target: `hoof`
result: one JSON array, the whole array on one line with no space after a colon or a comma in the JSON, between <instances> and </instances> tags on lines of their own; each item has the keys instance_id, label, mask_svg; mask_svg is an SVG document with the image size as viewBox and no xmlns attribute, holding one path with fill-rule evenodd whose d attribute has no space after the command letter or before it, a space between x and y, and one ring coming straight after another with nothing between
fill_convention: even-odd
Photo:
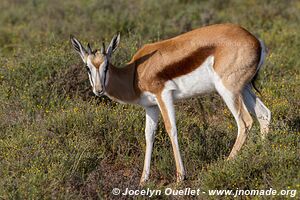
<instances>
[{"instance_id":1,"label":"hoof","mask_svg":"<svg viewBox=\"0 0 300 200\"><path fill-rule=\"evenodd\" d=\"M232 160L237 156L238 152L237 151L233 149L227 159L228 160Z\"/></svg>"},{"instance_id":2,"label":"hoof","mask_svg":"<svg viewBox=\"0 0 300 200\"><path fill-rule=\"evenodd\" d=\"M140 183L139 181L139 186L142 187L146 185L148 181L148 179L141 178Z\"/></svg>"},{"instance_id":3,"label":"hoof","mask_svg":"<svg viewBox=\"0 0 300 200\"><path fill-rule=\"evenodd\" d=\"M234 156L230 156L230 154L227 158L228 161L232 160L236 157Z\"/></svg>"},{"instance_id":4,"label":"hoof","mask_svg":"<svg viewBox=\"0 0 300 200\"><path fill-rule=\"evenodd\" d=\"M177 182L177 183L181 182L186 179L185 174L177 172L176 174Z\"/></svg>"}]
</instances>

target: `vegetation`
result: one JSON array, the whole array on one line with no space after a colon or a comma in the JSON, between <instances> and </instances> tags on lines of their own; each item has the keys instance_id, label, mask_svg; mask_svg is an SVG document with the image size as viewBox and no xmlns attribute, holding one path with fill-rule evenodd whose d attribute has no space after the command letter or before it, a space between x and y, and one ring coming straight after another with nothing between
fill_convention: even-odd
<instances>
[{"instance_id":1,"label":"vegetation","mask_svg":"<svg viewBox=\"0 0 300 200\"><path fill-rule=\"evenodd\" d=\"M300 165L299 150L300 134L300 77L299 73L300 37L300 2L295 0L251 1L226 0L220 1L166 0L162 1L150 0L107 1L87 0L44 1L40 0L2 0L0 6L0 182L0 199L77 199L90 198L94 199L113 198L111 194L112 188L137 188L142 171L145 147L144 130L144 112L142 108L130 105L123 105L115 103L106 98L97 98L92 94L85 70L78 55L74 52L69 42L69 34L74 34L85 43L90 42L93 47L100 48L103 39L107 44L117 31L121 31L121 45L114 57L114 63L119 64L128 62L132 56L143 44L171 37L204 25L228 22L240 24L264 40L268 47L269 52L266 63L259 76L258 85L262 93L262 98L272 113L272 123L270 133L265 141L261 141L258 124L255 124L242 151L234 161L225 161L235 140L237 130L233 117L219 96L215 93L176 104L180 147L189 179L179 186L175 184L175 166L170 143L162 122L160 122L152 158L151 181L146 187L154 189L169 187L175 188L226 189L297 189L299 193ZM217 198L202 194L199 199Z\"/></svg>"}]
</instances>

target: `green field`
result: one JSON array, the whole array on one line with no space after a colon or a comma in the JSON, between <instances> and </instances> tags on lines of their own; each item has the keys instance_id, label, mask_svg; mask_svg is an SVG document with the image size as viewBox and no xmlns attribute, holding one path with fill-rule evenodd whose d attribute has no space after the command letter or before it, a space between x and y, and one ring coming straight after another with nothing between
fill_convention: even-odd
<instances>
[{"instance_id":1,"label":"green field","mask_svg":"<svg viewBox=\"0 0 300 200\"><path fill-rule=\"evenodd\" d=\"M272 121L269 135L265 141L261 141L258 123L256 121L247 140L237 158L232 161L226 161L236 137L237 129L234 119L218 94L211 94L195 98L176 104L179 143L188 179L181 184L176 184L175 167L171 144L161 119L160 120L152 157L150 182L144 188L161 189L168 187L181 189L188 187L206 191L210 189L254 189L299 190L295 198L300 197L300 30L300 1L294 0L241 1L237 0L211 1L181 0L109 0L105 1L87 0L1 0L0 7L0 199L113 199L111 192L114 187L122 189L128 188L137 189L143 166L145 147L144 129L145 123L144 110L140 107L115 103L107 98L98 98L93 95L86 71L79 56L74 52L69 40L69 35L74 34L86 45L89 41L94 48L100 48L103 40L107 44L117 31L121 31L121 42L119 48L114 55L113 62L117 65L128 62L141 45L172 37L204 25L229 22L239 24L264 40L269 50L265 65L260 72L257 84L262 93L260 97L272 113ZM222 197L202 194L197 199L213 199ZM249 198L266 199L261 196L243 196L244 200ZM279 199L292 197L287 195L273 197ZM171 196L159 196L164 199Z\"/></svg>"}]
</instances>

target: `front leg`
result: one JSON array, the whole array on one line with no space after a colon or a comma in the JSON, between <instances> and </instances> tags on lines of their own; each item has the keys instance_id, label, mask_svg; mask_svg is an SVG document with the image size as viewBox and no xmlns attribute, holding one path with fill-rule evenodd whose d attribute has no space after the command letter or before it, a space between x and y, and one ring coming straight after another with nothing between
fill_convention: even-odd
<instances>
[{"instance_id":1,"label":"front leg","mask_svg":"<svg viewBox=\"0 0 300 200\"><path fill-rule=\"evenodd\" d=\"M157 96L157 100L162 114L166 129L170 138L172 145L175 160L177 173L176 174L177 178L177 182L179 182L185 179L185 172L179 148L177 136L177 132L175 116L175 111L173 101L173 97L172 90L166 90L162 92L161 93L161 94Z\"/></svg>"},{"instance_id":2,"label":"front leg","mask_svg":"<svg viewBox=\"0 0 300 200\"><path fill-rule=\"evenodd\" d=\"M155 132L157 128L159 112L159 110L157 106L150 106L152 107L147 107L145 108L146 112L146 124L145 131L146 145L146 149L144 165L142 176L140 181L140 185L142 185L149 179L150 169L151 156L152 152L155 134Z\"/></svg>"}]
</instances>

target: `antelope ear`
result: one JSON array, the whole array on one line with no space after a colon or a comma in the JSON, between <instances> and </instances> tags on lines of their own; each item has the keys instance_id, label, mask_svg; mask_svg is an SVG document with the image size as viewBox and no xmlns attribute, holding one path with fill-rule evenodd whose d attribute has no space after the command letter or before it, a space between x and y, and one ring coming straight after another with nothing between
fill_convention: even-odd
<instances>
[{"instance_id":1,"label":"antelope ear","mask_svg":"<svg viewBox=\"0 0 300 200\"><path fill-rule=\"evenodd\" d=\"M72 35L70 35L70 40L75 50L81 57L84 63L85 61L86 63L86 58L88 54L87 50L83 47L81 43Z\"/></svg>"},{"instance_id":2,"label":"antelope ear","mask_svg":"<svg viewBox=\"0 0 300 200\"><path fill-rule=\"evenodd\" d=\"M119 33L115 35L111 41L110 44L107 49L107 52L106 52L109 57L110 57L112 53L116 50L119 44L120 40L120 33Z\"/></svg>"}]
</instances>

